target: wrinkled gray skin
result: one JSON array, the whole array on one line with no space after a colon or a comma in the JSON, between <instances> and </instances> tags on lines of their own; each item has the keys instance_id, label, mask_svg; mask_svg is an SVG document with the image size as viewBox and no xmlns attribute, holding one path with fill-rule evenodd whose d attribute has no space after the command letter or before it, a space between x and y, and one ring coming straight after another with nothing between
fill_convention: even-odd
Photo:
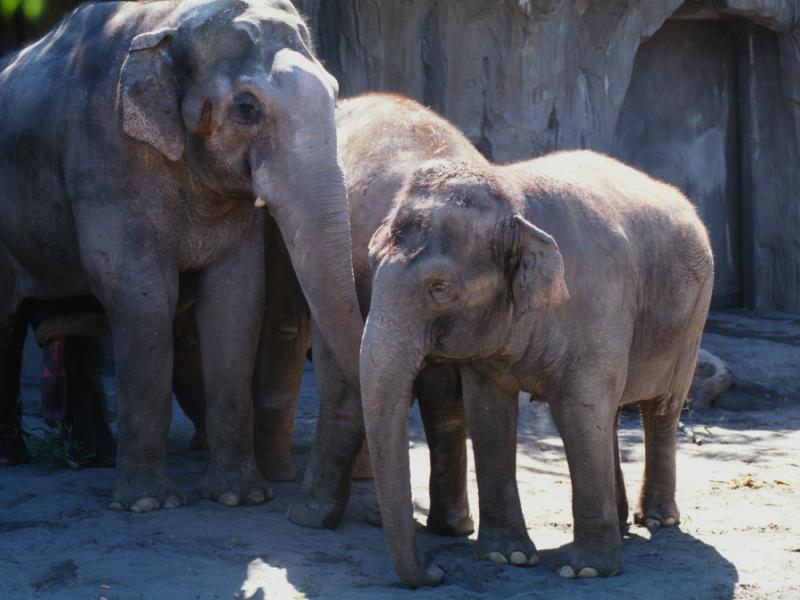
<instances>
[{"instance_id":1,"label":"wrinkled gray skin","mask_svg":"<svg viewBox=\"0 0 800 600\"><path fill-rule=\"evenodd\" d=\"M675 438L678 415L687 397L712 290L713 263L707 235L691 204L676 190L604 156L585 151L559 153L528 162L503 166L435 160L419 167L398 194L395 208L370 241L370 258L374 271L371 303L361 348L361 386L366 428L390 556L401 579L411 587L438 583L445 575L436 565L424 569L416 552L409 479L407 403L420 367L441 362L459 366L481 497L479 545L487 558L522 565L538 561L521 512L515 476L517 397L521 389L548 403L566 450L573 491L574 540L563 555L559 573L565 577L609 576L624 568L620 526L628 511L617 452L616 413L621 404L641 401L646 445L645 473L636 520L652 527L674 525L680 519L675 500Z\"/></svg>"},{"instance_id":2,"label":"wrinkled gray skin","mask_svg":"<svg viewBox=\"0 0 800 600\"><path fill-rule=\"evenodd\" d=\"M58 299L93 294L105 308L113 335L120 409L120 429L113 506L140 511L180 505L184 497L167 478L165 462L173 363L172 325L179 295L194 291L207 405L207 430L210 460L200 493L231 505L265 500L271 492L254 464L250 386L264 301L264 213L253 207L257 196L265 203L280 229L299 280L326 339L330 340L344 372L354 382L357 377L357 346L362 323L353 284L345 187L337 159L334 114L336 83L311 54L308 31L292 5L282 0L234 1L111 3L81 6L40 41L0 62L0 108L6 117L0 123L0 372L6 368L16 311L24 298ZM17 399L2 398L5 407Z\"/></svg>"},{"instance_id":3,"label":"wrinkled gray skin","mask_svg":"<svg viewBox=\"0 0 800 600\"><path fill-rule=\"evenodd\" d=\"M365 314L371 296L371 274L368 258L368 241L390 209L394 196L419 164L436 156L487 164L459 130L413 101L396 96L372 94L342 102L337 111L339 154L347 181L351 217L352 249L358 296ZM357 478L369 475L364 452L356 458L364 437L359 389L348 382L314 323L311 328L313 360L320 397L320 413L312 455L301 490L288 511L291 521L308 527L335 527L340 521L349 497L351 473ZM285 295L282 301L268 302L256 377L256 442L259 464L270 479L293 478L295 472L291 457L291 428L305 348L299 341L308 340L301 307ZM428 528L443 535L464 535L473 530L466 493L466 426L461 399L461 384L454 368L433 364L417 377L414 387L420 406L431 452L430 508ZM273 259L267 263L267 271L282 269Z\"/></svg>"}]
</instances>

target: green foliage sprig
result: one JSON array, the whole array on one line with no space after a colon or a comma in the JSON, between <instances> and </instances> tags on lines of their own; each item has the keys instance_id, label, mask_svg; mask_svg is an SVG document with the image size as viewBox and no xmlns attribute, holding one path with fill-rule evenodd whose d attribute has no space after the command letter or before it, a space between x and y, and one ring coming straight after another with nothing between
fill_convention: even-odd
<instances>
[{"instance_id":1,"label":"green foliage sprig","mask_svg":"<svg viewBox=\"0 0 800 600\"><path fill-rule=\"evenodd\" d=\"M9 20L14 16L17 11L21 11L24 17L31 22L37 21L42 15L46 8L47 0L0 0L0 14L4 19Z\"/></svg>"},{"instance_id":2,"label":"green foliage sprig","mask_svg":"<svg viewBox=\"0 0 800 600\"><path fill-rule=\"evenodd\" d=\"M47 429L40 426L29 431L23 431L23 438L29 454L32 459L39 459L49 462L58 468L78 469L85 461L91 459L94 455L88 452L73 439L70 426L61 423L54 427ZM37 435L33 433L41 431L42 435Z\"/></svg>"}]
</instances>

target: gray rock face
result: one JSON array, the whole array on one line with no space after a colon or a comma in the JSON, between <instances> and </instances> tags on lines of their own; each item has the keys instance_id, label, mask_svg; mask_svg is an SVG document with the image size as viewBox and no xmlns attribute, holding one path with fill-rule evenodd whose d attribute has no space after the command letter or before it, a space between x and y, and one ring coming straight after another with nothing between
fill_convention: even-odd
<instances>
[{"instance_id":1,"label":"gray rock face","mask_svg":"<svg viewBox=\"0 0 800 600\"><path fill-rule=\"evenodd\" d=\"M750 306L762 310L800 311L800 168L800 34L795 29L800 12L800 0L412 0L298 0L297 5L310 17L317 33L320 53L340 82L343 96L374 90L399 92L427 104L459 125L482 152L499 163L523 159L557 149L588 147L613 154L681 188L695 202L710 231L717 261L716 306Z\"/></svg>"},{"instance_id":2,"label":"gray rock face","mask_svg":"<svg viewBox=\"0 0 800 600\"><path fill-rule=\"evenodd\" d=\"M797 318L786 315L774 314L764 317L756 317L745 312L711 311L702 343L703 348L724 360L731 368L733 377L733 390L749 395L753 398L796 401L800 398L800 379L797 374L800 363L800 322Z\"/></svg>"}]
</instances>

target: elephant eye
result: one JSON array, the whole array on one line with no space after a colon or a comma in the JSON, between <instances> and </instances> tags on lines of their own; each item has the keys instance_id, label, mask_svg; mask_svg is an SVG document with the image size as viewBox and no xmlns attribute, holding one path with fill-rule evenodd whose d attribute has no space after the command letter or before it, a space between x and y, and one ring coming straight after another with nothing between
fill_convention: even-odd
<instances>
[{"instance_id":1,"label":"elephant eye","mask_svg":"<svg viewBox=\"0 0 800 600\"><path fill-rule=\"evenodd\" d=\"M436 300L442 301L447 299L449 295L450 290L450 286L447 282L439 280L435 280L429 284L429 291L432 297Z\"/></svg>"},{"instance_id":2,"label":"elephant eye","mask_svg":"<svg viewBox=\"0 0 800 600\"><path fill-rule=\"evenodd\" d=\"M256 100L249 94L241 94L234 99L234 103L231 107L231 116L233 120L242 125L252 125L257 123L260 119L260 110Z\"/></svg>"}]
</instances>

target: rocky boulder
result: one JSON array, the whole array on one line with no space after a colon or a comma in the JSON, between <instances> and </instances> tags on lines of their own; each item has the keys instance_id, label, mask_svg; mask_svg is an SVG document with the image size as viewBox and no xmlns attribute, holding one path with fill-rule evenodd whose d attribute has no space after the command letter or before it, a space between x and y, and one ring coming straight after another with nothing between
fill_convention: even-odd
<instances>
[{"instance_id":1,"label":"rocky boulder","mask_svg":"<svg viewBox=\"0 0 800 600\"><path fill-rule=\"evenodd\" d=\"M726 363L718 357L705 350L701 349L698 355L697 365L689 395L688 403L691 408L699 410L708 409L716 405L721 395L730 387L732 380L732 372Z\"/></svg>"}]
</instances>

